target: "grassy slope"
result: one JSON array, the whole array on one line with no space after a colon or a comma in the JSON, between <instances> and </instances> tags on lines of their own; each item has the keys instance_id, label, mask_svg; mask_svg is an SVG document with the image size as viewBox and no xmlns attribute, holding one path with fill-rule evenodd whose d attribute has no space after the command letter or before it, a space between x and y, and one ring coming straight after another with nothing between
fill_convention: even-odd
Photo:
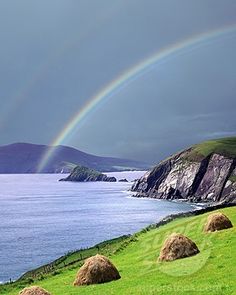
<instances>
[{"instance_id":1,"label":"grassy slope","mask_svg":"<svg viewBox=\"0 0 236 295\"><path fill-rule=\"evenodd\" d=\"M72 177L76 178L77 177L81 177L86 178L90 176L93 177L97 177L101 175L101 172L99 172L93 169L79 165L77 165L73 170L71 176Z\"/></svg>"},{"instance_id":2,"label":"grassy slope","mask_svg":"<svg viewBox=\"0 0 236 295\"><path fill-rule=\"evenodd\" d=\"M196 160L200 160L205 157L212 153L216 153L221 154L225 156L232 157L236 157L236 137L228 137L230 138L225 138L207 141L196 145L194 145L192 150L188 156L189 159Z\"/></svg>"},{"instance_id":3,"label":"grassy slope","mask_svg":"<svg viewBox=\"0 0 236 295\"><path fill-rule=\"evenodd\" d=\"M172 294L218 294L236 294L236 282L235 278L236 270L236 228L234 228L214 233L205 234L202 230L204 224L209 213L198 216L179 219L172 222L159 228L140 233L136 235L137 240L130 243L122 250L111 256L112 260L119 270L122 277L120 280L105 284L82 287L73 287L72 285L77 269L65 269L59 274L34 283L43 287L55 295L90 294L130 294L154 294ZM166 263L157 263L157 258L162 243L166 236L173 232L181 232L185 234L195 241L199 248L201 253L193 257ZM218 210L229 216L236 227L236 207ZM2 294L7 294L16 295L20 289L16 287L10 286L0 292Z\"/></svg>"},{"instance_id":4,"label":"grassy slope","mask_svg":"<svg viewBox=\"0 0 236 295\"><path fill-rule=\"evenodd\" d=\"M122 236L111 240L102 242L98 244L93 247L72 252L71 252L46 265L40 267L26 273L20 278L19 283L22 284L31 280L36 280L44 278L48 276L58 274L66 268L74 269L80 267L84 262L84 260L91 256L96 255L98 252L104 255L108 256L113 254L119 251L125 247L129 242L133 240L133 237L125 235L127 236Z\"/></svg>"}]
</instances>

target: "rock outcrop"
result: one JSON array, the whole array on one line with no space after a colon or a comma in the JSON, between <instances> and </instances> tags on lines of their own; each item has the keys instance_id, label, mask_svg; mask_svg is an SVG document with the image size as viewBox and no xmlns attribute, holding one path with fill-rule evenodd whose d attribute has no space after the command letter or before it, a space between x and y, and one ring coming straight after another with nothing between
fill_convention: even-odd
<instances>
[{"instance_id":1,"label":"rock outcrop","mask_svg":"<svg viewBox=\"0 0 236 295\"><path fill-rule=\"evenodd\" d=\"M128 181L125 177L124 179L120 179L119 182L128 182Z\"/></svg>"},{"instance_id":2,"label":"rock outcrop","mask_svg":"<svg viewBox=\"0 0 236 295\"><path fill-rule=\"evenodd\" d=\"M147 197L170 200L177 199L195 202L233 203L236 203L236 138L219 140L207 142L194 146L171 157L163 161L152 170L148 172L140 179L133 184L131 190L135 192L137 197Z\"/></svg>"},{"instance_id":3,"label":"rock outcrop","mask_svg":"<svg viewBox=\"0 0 236 295\"><path fill-rule=\"evenodd\" d=\"M65 181L84 182L89 182L99 181L112 182L116 182L116 178L114 177L108 177L108 176L97 171L83 166L76 166L73 170L71 174L67 177L59 180L61 181Z\"/></svg>"}]
</instances>

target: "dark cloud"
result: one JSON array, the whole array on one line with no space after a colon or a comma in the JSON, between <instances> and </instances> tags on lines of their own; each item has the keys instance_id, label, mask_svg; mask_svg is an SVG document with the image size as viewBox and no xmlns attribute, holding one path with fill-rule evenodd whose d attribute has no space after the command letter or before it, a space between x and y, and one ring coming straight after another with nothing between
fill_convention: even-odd
<instances>
[{"instance_id":1,"label":"dark cloud","mask_svg":"<svg viewBox=\"0 0 236 295\"><path fill-rule=\"evenodd\" d=\"M126 1L94 0L25 1L2 0L0 4L0 34L1 38L0 57L0 72L1 82L0 99L1 103L0 116L1 144L19 141L26 141L49 144L72 116L96 93L122 72L161 49L179 41L200 33L236 24L236 2L232 0L164 0L130 0ZM236 69L236 33L216 39L193 50L169 59L129 85L113 97L97 107L76 131L70 141L63 143L97 154L125 157L155 162L175 151L196 142L210 138L234 135L236 120L234 115L236 107L235 91Z\"/></svg>"}]
</instances>

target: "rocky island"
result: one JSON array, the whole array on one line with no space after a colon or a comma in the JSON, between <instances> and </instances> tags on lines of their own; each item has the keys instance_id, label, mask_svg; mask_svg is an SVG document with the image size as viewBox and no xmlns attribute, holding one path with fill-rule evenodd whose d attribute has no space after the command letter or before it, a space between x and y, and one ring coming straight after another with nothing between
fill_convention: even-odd
<instances>
[{"instance_id":1,"label":"rocky island","mask_svg":"<svg viewBox=\"0 0 236 295\"><path fill-rule=\"evenodd\" d=\"M95 170L82 166L76 166L68 177L58 180L61 181L69 181L80 182L99 181L112 182L116 182L116 178L114 177L109 177L106 175Z\"/></svg>"},{"instance_id":2,"label":"rocky island","mask_svg":"<svg viewBox=\"0 0 236 295\"><path fill-rule=\"evenodd\" d=\"M230 204L236 204L236 137L208 141L191 147L168 158L160 163L150 171L149 171L141 178L134 183L131 190L136 193L136 197L146 197L171 200L175 199L196 202L221 203Z\"/></svg>"}]
</instances>

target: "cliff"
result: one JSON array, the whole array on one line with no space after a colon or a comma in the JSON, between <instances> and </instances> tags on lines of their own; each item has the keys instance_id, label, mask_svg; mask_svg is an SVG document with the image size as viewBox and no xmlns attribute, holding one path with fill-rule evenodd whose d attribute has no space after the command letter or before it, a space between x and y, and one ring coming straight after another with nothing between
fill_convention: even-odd
<instances>
[{"instance_id":1,"label":"cliff","mask_svg":"<svg viewBox=\"0 0 236 295\"><path fill-rule=\"evenodd\" d=\"M146 197L170 200L176 199L197 202L227 203L236 203L236 137L208 141L194 146L176 154L165 160L148 172L141 178L134 183L131 189L139 197Z\"/></svg>"},{"instance_id":2,"label":"cliff","mask_svg":"<svg viewBox=\"0 0 236 295\"><path fill-rule=\"evenodd\" d=\"M71 181L80 182L99 181L112 182L116 182L116 178L114 177L109 177L106 175L92 169L82 166L78 166L76 167L75 167L69 176L63 179L60 179L60 181Z\"/></svg>"}]
</instances>

